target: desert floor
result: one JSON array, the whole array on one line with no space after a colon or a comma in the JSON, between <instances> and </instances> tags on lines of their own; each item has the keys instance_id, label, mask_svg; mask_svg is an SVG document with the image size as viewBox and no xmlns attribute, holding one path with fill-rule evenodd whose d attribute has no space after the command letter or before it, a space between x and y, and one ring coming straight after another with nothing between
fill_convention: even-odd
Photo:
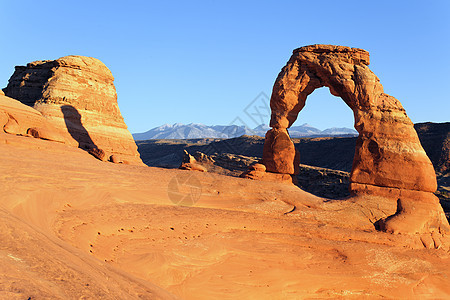
<instances>
[{"instance_id":1,"label":"desert floor","mask_svg":"<svg viewBox=\"0 0 450 300\"><path fill-rule=\"evenodd\" d=\"M294 186L236 178L200 172L143 167L101 162L83 151L57 143L25 137L1 134L0 191L0 299L80 298L129 299L139 298L150 299L271 299L376 298L450 298L450 259L448 248L425 249L419 236L393 235L376 231L373 222L380 213L387 215L395 213L395 203L387 203L375 198L332 201L311 195ZM192 206L175 205L176 195L193 197L198 201Z\"/></svg>"}]
</instances>

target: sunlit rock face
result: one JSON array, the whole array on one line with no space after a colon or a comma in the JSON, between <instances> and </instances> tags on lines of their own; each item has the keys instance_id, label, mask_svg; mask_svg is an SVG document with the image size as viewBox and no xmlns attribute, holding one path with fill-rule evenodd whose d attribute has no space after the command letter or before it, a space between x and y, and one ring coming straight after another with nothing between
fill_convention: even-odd
<instances>
[{"instance_id":1,"label":"sunlit rock face","mask_svg":"<svg viewBox=\"0 0 450 300\"><path fill-rule=\"evenodd\" d=\"M117 94L113 83L114 79L110 71L102 62L95 58L79 56L66 56L56 60L36 61L23 66L17 66L4 91L6 95L33 107L58 128L64 128L68 143L85 149L100 148L109 156L114 155L124 161L133 164L142 164L136 145L124 121L119 109L117 101Z\"/></svg>"},{"instance_id":2,"label":"sunlit rock face","mask_svg":"<svg viewBox=\"0 0 450 300\"><path fill-rule=\"evenodd\" d=\"M433 194L437 186L435 173L432 165L421 145L412 123L398 99L384 93L379 79L369 68L369 53L363 49L329 45L311 45L294 50L293 54L276 79L270 102L272 114L270 124L272 128L266 136L262 163L266 166L268 172L287 174L294 174L298 162L295 150L289 141L287 130L295 121L299 113L304 107L308 95L318 88L328 87L332 94L341 98L352 109L355 119L355 128L359 132L350 180L350 189L353 195L374 195L391 198L398 202L398 214L383 222L383 229L392 232L413 232L432 231L438 228L449 230L448 224L437 199ZM427 204L410 205L411 202L419 202ZM414 218L404 217L413 214Z\"/></svg>"},{"instance_id":3,"label":"sunlit rock face","mask_svg":"<svg viewBox=\"0 0 450 300\"><path fill-rule=\"evenodd\" d=\"M7 142L7 138L5 134L28 136L62 143L66 143L63 131L54 127L54 126L36 110L16 100L0 94L0 142Z\"/></svg>"}]
</instances>

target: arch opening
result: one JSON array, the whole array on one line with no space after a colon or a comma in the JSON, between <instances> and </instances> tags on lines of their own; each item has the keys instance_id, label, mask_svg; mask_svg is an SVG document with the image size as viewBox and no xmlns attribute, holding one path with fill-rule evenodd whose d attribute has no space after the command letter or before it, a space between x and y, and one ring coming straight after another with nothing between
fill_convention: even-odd
<instances>
[{"instance_id":1,"label":"arch opening","mask_svg":"<svg viewBox=\"0 0 450 300\"><path fill-rule=\"evenodd\" d=\"M300 135L292 134L293 128L300 126L306 123L322 131L328 129L345 128L354 130L354 116L352 111L344 101L338 96L331 94L329 88L324 86L316 89L306 97L305 106L300 111L296 119L289 129L289 132L292 138L303 137ZM323 133L318 132L315 134L311 132L312 135L321 135L328 134L335 135L331 130ZM356 130L354 133L357 134ZM340 131L336 133L339 134Z\"/></svg>"},{"instance_id":2,"label":"arch opening","mask_svg":"<svg viewBox=\"0 0 450 300\"><path fill-rule=\"evenodd\" d=\"M331 94L329 88L324 86L316 89L306 97L304 106L300 111L296 119L288 131L295 148L300 154L300 161L299 174L295 175L294 183L302 189L317 196L332 199L342 199L350 196L349 187L350 172L352 167L358 133L353 129L354 121L354 116L352 111L344 101L338 96Z\"/></svg>"}]
</instances>

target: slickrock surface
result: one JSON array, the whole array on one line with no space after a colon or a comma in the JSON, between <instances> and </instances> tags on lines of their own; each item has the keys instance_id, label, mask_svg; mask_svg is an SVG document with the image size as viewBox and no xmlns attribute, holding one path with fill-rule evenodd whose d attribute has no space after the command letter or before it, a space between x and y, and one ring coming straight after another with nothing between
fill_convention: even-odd
<instances>
[{"instance_id":1,"label":"slickrock surface","mask_svg":"<svg viewBox=\"0 0 450 300\"><path fill-rule=\"evenodd\" d=\"M182 299L322 299L326 298L375 299L383 298L406 299L449 299L450 253L444 244L435 250L431 234L395 235L377 231L373 222L396 211L385 198L364 196L359 199L333 201L313 196L292 185L250 180L206 173L104 163L95 159L85 151L59 143L0 132L0 151L3 157L0 164L0 192L1 198L0 221L0 298L11 299L84 299L159 299L171 299L170 293ZM192 175L201 186L201 195L193 206L176 206L168 196L169 182ZM182 195L192 193L192 187L179 181L178 192Z\"/></svg>"},{"instance_id":2,"label":"slickrock surface","mask_svg":"<svg viewBox=\"0 0 450 300\"><path fill-rule=\"evenodd\" d=\"M109 69L100 61L94 58L79 56L66 56L56 60L36 61L23 66L17 66L14 73L10 79L7 87L3 90L7 96L18 100L27 105L34 107L56 127L65 129L65 136L68 143L87 150L93 148L101 148L109 156L115 154L119 155L127 163L142 165L136 145L125 123L118 107L116 90L113 83L114 79Z\"/></svg>"},{"instance_id":3,"label":"slickrock surface","mask_svg":"<svg viewBox=\"0 0 450 300\"><path fill-rule=\"evenodd\" d=\"M296 164L292 147L286 141L286 129L292 125L305 104L307 96L318 88L327 86L332 94L341 98L353 110L355 118L355 127L359 134L357 141L350 179L350 188L353 194L361 194L376 195L391 198L398 208L396 215L383 221L383 229L390 232L450 232L450 228L438 200L432 193L436 191L437 185L433 166L422 147L412 123L401 104L397 99L383 92L383 88L377 76L368 68L369 60L369 53L361 49L329 45L313 45L296 49L288 62L279 74L274 85L270 103L272 113L270 125L273 129L269 130L264 146L263 163L270 172L289 174ZM279 153L285 153L281 159Z\"/></svg>"},{"instance_id":4,"label":"slickrock surface","mask_svg":"<svg viewBox=\"0 0 450 300\"><path fill-rule=\"evenodd\" d=\"M29 106L25 105L18 101L0 94L0 126L3 132L16 135L31 136L38 138L64 143L66 142L62 131L52 126L52 124L37 111Z\"/></svg>"}]
</instances>

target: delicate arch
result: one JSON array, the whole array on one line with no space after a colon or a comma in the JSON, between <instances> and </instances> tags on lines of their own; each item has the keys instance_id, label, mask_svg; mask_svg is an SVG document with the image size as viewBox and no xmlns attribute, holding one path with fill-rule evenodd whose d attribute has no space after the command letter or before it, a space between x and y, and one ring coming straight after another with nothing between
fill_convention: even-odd
<instances>
[{"instance_id":1,"label":"delicate arch","mask_svg":"<svg viewBox=\"0 0 450 300\"><path fill-rule=\"evenodd\" d=\"M369 68L369 53L363 49L329 45L313 45L296 49L288 62L280 72L275 82L270 102L271 112L270 126L273 128L267 132L264 146L262 162L268 172L286 174L298 174L299 156L296 152L287 130L295 121L299 113L305 105L306 98L316 89L324 86L329 88L332 95L340 97L354 111L355 127L359 134L357 141L350 180L350 190L353 195L362 194L373 194L400 200L397 213L384 223L384 228L388 231L396 232L417 231L417 232L450 229L437 199L433 194L437 187L435 173L432 165L421 145L412 123L401 104L397 99L384 93L378 78ZM416 209L414 220L422 218L418 225L410 226L408 216ZM419 202L427 204L417 209ZM424 209L429 211L420 213Z\"/></svg>"},{"instance_id":2,"label":"delicate arch","mask_svg":"<svg viewBox=\"0 0 450 300\"><path fill-rule=\"evenodd\" d=\"M316 89L322 87L328 87L332 94L341 98L354 111L355 121L355 127L359 134L351 176L351 183L434 192L437 186L432 165L421 146L413 125L399 101L393 97L383 93L383 88L375 74L368 68L369 60L369 55L367 51L360 49L339 46L321 45L314 45L296 49L287 64L281 71L274 85L270 103L272 112L270 126L280 131L289 128L297 118L299 112L304 108L307 97ZM277 173L282 173L279 166L270 162L270 155L266 154L264 162L269 164L268 170Z\"/></svg>"}]
</instances>

